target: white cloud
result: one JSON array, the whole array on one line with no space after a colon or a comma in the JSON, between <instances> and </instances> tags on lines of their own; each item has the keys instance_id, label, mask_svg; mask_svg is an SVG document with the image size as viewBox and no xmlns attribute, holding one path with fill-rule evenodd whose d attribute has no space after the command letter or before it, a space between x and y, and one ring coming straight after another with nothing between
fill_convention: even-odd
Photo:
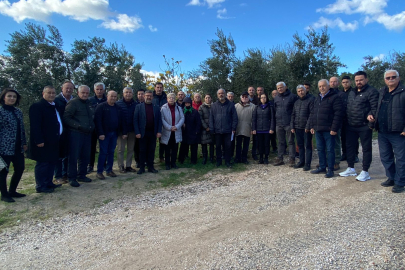
<instances>
[{"instance_id":1,"label":"white cloud","mask_svg":"<svg viewBox=\"0 0 405 270\"><path fill-rule=\"evenodd\" d=\"M77 21L82 22L89 20L99 20L104 21L101 26L109 29L127 32L132 32L142 27L141 20L139 17L133 16L132 17L125 14L120 14L110 11L109 6L109 2L106 0L28 0L22 0L12 3L7 0L0 0L0 13L6 16L12 17L15 21L19 23L27 19L31 19L48 23L51 15L54 14L65 16Z\"/></svg>"},{"instance_id":2,"label":"white cloud","mask_svg":"<svg viewBox=\"0 0 405 270\"><path fill-rule=\"evenodd\" d=\"M222 9L217 10L217 18L220 19L230 19L234 17L230 17L226 16L227 12L226 8Z\"/></svg>"},{"instance_id":3,"label":"white cloud","mask_svg":"<svg viewBox=\"0 0 405 270\"><path fill-rule=\"evenodd\" d=\"M314 29L321 28L325 26L332 28L338 27L341 31L352 31L352 32L358 28L358 23L359 22L355 21L349 23L345 23L339 18L334 19L336 20L331 20L324 17L320 17L317 23L316 21L312 26Z\"/></svg>"},{"instance_id":4,"label":"white cloud","mask_svg":"<svg viewBox=\"0 0 405 270\"><path fill-rule=\"evenodd\" d=\"M380 62L384 59L385 55L384 54L380 54L376 56L371 60L375 62Z\"/></svg>"},{"instance_id":5,"label":"white cloud","mask_svg":"<svg viewBox=\"0 0 405 270\"><path fill-rule=\"evenodd\" d=\"M157 28L152 26L153 25L150 25L148 26L150 31L152 32L156 32L159 30Z\"/></svg>"},{"instance_id":6,"label":"white cloud","mask_svg":"<svg viewBox=\"0 0 405 270\"><path fill-rule=\"evenodd\" d=\"M401 31L404 27L405 29L405 11L402 11L404 12L394 15L391 16L385 13L381 14L378 16L373 19L379 23L384 25L386 29L391 30Z\"/></svg>"},{"instance_id":7,"label":"white cloud","mask_svg":"<svg viewBox=\"0 0 405 270\"><path fill-rule=\"evenodd\" d=\"M225 2L225 0L201 0L203 1L197 0L192 0L186 5L190 5L199 6L208 5L209 8L211 8L215 6L220 6L221 3Z\"/></svg>"}]
</instances>

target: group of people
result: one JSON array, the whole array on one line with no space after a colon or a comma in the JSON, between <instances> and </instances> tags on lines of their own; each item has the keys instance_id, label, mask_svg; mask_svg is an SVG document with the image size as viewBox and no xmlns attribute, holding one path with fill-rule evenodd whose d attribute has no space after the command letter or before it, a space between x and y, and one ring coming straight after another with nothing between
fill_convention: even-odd
<instances>
[{"instance_id":1,"label":"group of people","mask_svg":"<svg viewBox=\"0 0 405 270\"><path fill-rule=\"evenodd\" d=\"M22 97L15 89L9 88L3 90L0 97L0 164L4 165L0 173L1 201L14 202L14 198L26 196L16 190L24 170L24 152L27 151L27 157L36 161L35 171L36 191L40 193L49 193L66 182L73 187L80 187L79 182L92 182L87 175L94 171L97 141L100 148L95 176L102 181L106 176L117 177L113 170L114 154L116 147L119 172L144 174L146 166L149 173L157 173L154 164L156 144L159 139L159 158L167 170L178 168L177 162L182 164L189 155L191 164L196 164L198 159L198 144L202 149L202 163L215 162L219 168L225 160L225 166L230 168L233 162L248 164L248 151L252 140L251 157L260 164L269 164L270 147L277 156L272 165L277 166L285 164L284 157L288 158L289 166L316 174L325 174L326 179L334 176L334 171L339 170L341 161L347 161L347 169L338 175L345 177L354 175L358 181L365 181L371 178L368 172L372 159L372 143L373 129L377 129L380 157L388 178L381 186L393 186L392 192L403 192L405 184L405 93L397 70L387 70L384 75L386 87L378 91L368 84L367 74L361 70L354 74L355 88L348 75L341 78L343 91L339 90L339 78L321 79L318 83L319 94L311 95L309 82L296 87L297 95L293 94L282 81L277 84L270 100L263 88L250 86L240 97L240 101L234 104L234 93L218 89L216 103L210 94L205 94L204 101L198 92L191 98L182 92L165 94L162 83L156 83L154 91L137 90L135 100L133 88L125 87L120 101L116 91L111 90L106 94L105 85L101 82L94 85L94 96L89 98L90 88L84 84L77 88L77 98L73 96L75 86L69 80L63 84L61 93L57 95L54 86L44 86L41 100L31 105L29 110L30 134L28 146L26 141L22 112L17 107ZM313 135L316 139L319 164L311 171ZM362 170L358 176L353 164L358 161L359 138L363 151ZM7 180L9 164L13 162L14 172L7 190ZM131 166L134 157L138 170Z\"/></svg>"}]
</instances>

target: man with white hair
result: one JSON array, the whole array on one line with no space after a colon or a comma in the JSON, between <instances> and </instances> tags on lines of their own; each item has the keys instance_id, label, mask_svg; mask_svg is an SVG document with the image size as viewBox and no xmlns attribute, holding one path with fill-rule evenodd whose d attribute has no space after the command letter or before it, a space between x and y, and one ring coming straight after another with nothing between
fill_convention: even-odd
<instances>
[{"instance_id":1,"label":"man with white hair","mask_svg":"<svg viewBox=\"0 0 405 270\"><path fill-rule=\"evenodd\" d=\"M404 85L400 84L400 77L398 71L394 70L389 70L384 73L384 78L386 86L380 90L379 100L377 107L377 112L375 118L370 118L370 122L375 122L375 127L378 132L378 138L380 157L388 178L385 182L381 183L382 186L387 187L393 186L392 192L397 193L404 192L405 180L405 93L405 89Z\"/></svg>"}]
</instances>

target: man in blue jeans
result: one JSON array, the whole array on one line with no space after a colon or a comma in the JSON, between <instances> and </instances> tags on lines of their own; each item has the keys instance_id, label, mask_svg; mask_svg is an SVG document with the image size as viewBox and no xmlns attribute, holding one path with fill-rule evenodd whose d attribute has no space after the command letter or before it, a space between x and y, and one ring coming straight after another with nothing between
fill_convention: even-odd
<instances>
[{"instance_id":1,"label":"man in blue jeans","mask_svg":"<svg viewBox=\"0 0 405 270\"><path fill-rule=\"evenodd\" d=\"M127 139L127 134L126 125L122 125L121 122L123 119L120 106L116 105L117 97L117 93L112 90L107 93L107 101L99 104L95 111L95 119L94 119L96 130L98 136L100 148L97 167L97 173L96 177L101 180L105 179L103 174L105 161L107 162L106 171L107 176L114 177L118 176L112 170L114 159L114 153L116 146L118 133L122 130L122 139Z\"/></svg>"},{"instance_id":2,"label":"man in blue jeans","mask_svg":"<svg viewBox=\"0 0 405 270\"><path fill-rule=\"evenodd\" d=\"M344 113L342 100L334 90L329 87L329 82L325 79L321 79L318 83L319 94L314 101L314 106L310 116L310 130L312 134L315 134L316 138L316 142L319 159L319 167L311 172L313 174L326 173L325 178L330 178L334 176L335 152L334 153L335 141L335 137L341 125ZM328 171L326 172L326 162L328 166ZM327 152L327 161L326 158L326 150Z\"/></svg>"}]
</instances>

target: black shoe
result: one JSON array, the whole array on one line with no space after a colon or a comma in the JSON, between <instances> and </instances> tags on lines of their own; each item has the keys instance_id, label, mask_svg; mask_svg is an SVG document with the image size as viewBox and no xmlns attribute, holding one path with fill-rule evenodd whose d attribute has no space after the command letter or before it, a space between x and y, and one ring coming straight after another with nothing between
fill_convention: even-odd
<instances>
[{"instance_id":1,"label":"black shoe","mask_svg":"<svg viewBox=\"0 0 405 270\"><path fill-rule=\"evenodd\" d=\"M69 180L69 182L70 186L75 187L79 187L80 185L74 178L73 180Z\"/></svg>"},{"instance_id":2,"label":"black shoe","mask_svg":"<svg viewBox=\"0 0 405 270\"><path fill-rule=\"evenodd\" d=\"M171 169L170 165L166 165L166 170L170 170Z\"/></svg>"},{"instance_id":3,"label":"black shoe","mask_svg":"<svg viewBox=\"0 0 405 270\"><path fill-rule=\"evenodd\" d=\"M54 189L62 186L62 184L56 184L52 183L46 187L51 188L53 188Z\"/></svg>"},{"instance_id":4,"label":"black shoe","mask_svg":"<svg viewBox=\"0 0 405 270\"><path fill-rule=\"evenodd\" d=\"M77 181L82 182L92 182L92 179L88 178L89 177L86 177L82 178L77 178Z\"/></svg>"},{"instance_id":5,"label":"black shoe","mask_svg":"<svg viewBox=\"0 0 405 270\"><path fill-rule=\"evenodd\" d=\"M207 162L207 157L206 156L204 157L203 158L202 164L205 165Z\"/></svg>"},{"instance_id":6,"label":"black shoe","mask_svg":"<svg viewBox=\"0 0 405 270\"><path fill-rule=\"evenodd\" d=\"M326 178L330 178L334 177L334 172L332 170L328 170L328 171L325 175L324 177Z\"/></svg>"},{"instance_id":7,"label":"black shoe","mask_svg":"<svg viewBox=\"0 0 405 270\"><path fill-rule=\"evenodd\" d=\"M347 159L347 158L346 154L342 154L342 156L340 160L341 161L346 161Z\"/></svg>"},{"instance_id":8,"label":"black shoe","mask_svg":"<svg viewBox=\"0 0 405 270\"><path fill-rule=\"evenodd\" d=\"M140 168L137 173L139 175L145 173L145 169L144 168Z\"/></svg>"},{"instance_id":9,"label":"black shoe","mask_svg":"<svg viewBox=\"0 0 405 270\"><path fill-rule=\"evenodd\" d=\"M294 165L294 167L295 169L302 168L304 167L304 163L298 163Z\"/></svg>"},{"instance_id":10,"label":"black shoe","mask_svg":"<svg viewBox=\"0 0 405 270\"><path fill-rule=\"evenodd\" d=\"M359 159L357 155L356 154L354 163L358 163L359 161Z\"/></svg>"},{"instance_id":11,"label":"black shoe","mask_svg":"<svg viewBox=\"0 0 405 270\"><path fill-rule=\"evenodd\" d=\"M269 164L268 158L264 158L264 159L263 163L267 165L268 164Z\"/></svg>"},{"instance_id":12,"label":"black shoe","mask_svg":"<svg viewBox=\"0 0 405 270\"><path fill-rule=\"evenodd\" d=\"M306 164L303 168L303 171L309 171L311 167L309 167L311 166L307 164L307 166Z\"/></svg>"},{"instance_id":13,"label":"black shoe","mask_svg":"<svg viewBox=\"0 0 405 270\"><path fill-rule=\"evenodd\" d=\"M95 169L91 166L88 166L87 168L87 172L88 174L93 172L94 170Z\"/></svg>"},{"instance_id":14,"label":"black shoe","mask_svg":"<svg viewBox=\"0 0 405 270\"><path fill-rule=\"evenodd\" d=\"M264 162L263 158L260 158L258 164L264 164Z\"/></svg>"},{"instance_id":15,"label":"black shoe","mask_svg":"<svg viewBox=\"0 0 405 270\"><path fill-rule=\"evenodd\" d=\"M179 169L179 167L175 164L170 166L172 167L170 168L175 169Z\"/></svg>"},{"instance_id":16,"label":"black shoe","mask_svg":"<svg viewBox=\"0 0 405 270\"><path fill-rule=\"evenodd\" d=\"M158 170L157 170L153 168L149 169L148 167L148 172L153 173L158 173Z\"/></svg>"},{"instance_id":17,"label":"black shoe","mask_svg":"<svg viewBox=\"0 0 405 270\"><path fill-rule=\"evenodd\" d=\"M396 184L394 183L395 181L391 179L387 179L386 181L381 183L381 186L386 187L394 186Z\"/></svg>"},{"instance_id":18,"label":"black shoe","mask_svg":"<svg viewBox=\"0 0 405 270\"><path fill-rule=\"evenodd\" d=\"M326 168L324 169L318 168L316 169L311 171L310 173L315 174L323 173L326 172Z\"/></svg>"},{"instance_id":19,"label":"black shoe","mask_svg":"<svg viewBox=\"0 0 405 270\"><path fill-rule=\"evenodd\" d=\"M54 189L52 188L44 188L40 189L37 189L36 192L39 193L50 193L54 192Z\"/></svg>"},{"instance_id":20,"label":"black shoe","mask_svg":"<svg viewBox=\"0 0 405 270\"><path fill-rule=\"evenodd\" d=\"M21 193L15 192L9 192L9 196L11 197L18 198L25 197L26 195Z\"/></svg>"},{"instance_id":21,"label":"black shoe","mask_svg":"<svg viewBox=\"0 0 405 270\"><path fill-rule=\"evenodd\" d=\"M126 172L136 172L136 170L131 167L127 167L125 168Z\"/></svg>"},{"instance_id":22,"label":"black shoe","mask_svg":"<svg viewBox=\"0 0 405 270\"><path fill-rule=\"evenodd\" d=\"M15 200L10 196L1 196L1 201L8 202L8 203L15 202Z\"/></svg>"},{"instance_id":23,"label":"black shoe","mask_svg":"<svg viewBox=\"0 0 405 270\"><path fill-rule=\"evenodd\" d=\"M253 155L252 158L257 161L258 160L260 159L256 156L258 155Z\"/></svg>"},{"instance_id":24,"label":"black shoe","mask_svg":"<svg viewBox=\"0 0 405 270\"><path fill-rule=\"evenodd\" d=\"M404 186L402 186L394 185L392 189L392 192L395 193L400 193L405 191Z\"/></svg>"},{"instance_id":25,"label":"black shoe","mask_svg":"<svg viewBox=\"0 0 405 270\"><path fill-rule=\"evenodd\" d=\"M230 163L226 163L225 166L228 168L232 168L231 164Z\"/></svg>"}]
</instances>

